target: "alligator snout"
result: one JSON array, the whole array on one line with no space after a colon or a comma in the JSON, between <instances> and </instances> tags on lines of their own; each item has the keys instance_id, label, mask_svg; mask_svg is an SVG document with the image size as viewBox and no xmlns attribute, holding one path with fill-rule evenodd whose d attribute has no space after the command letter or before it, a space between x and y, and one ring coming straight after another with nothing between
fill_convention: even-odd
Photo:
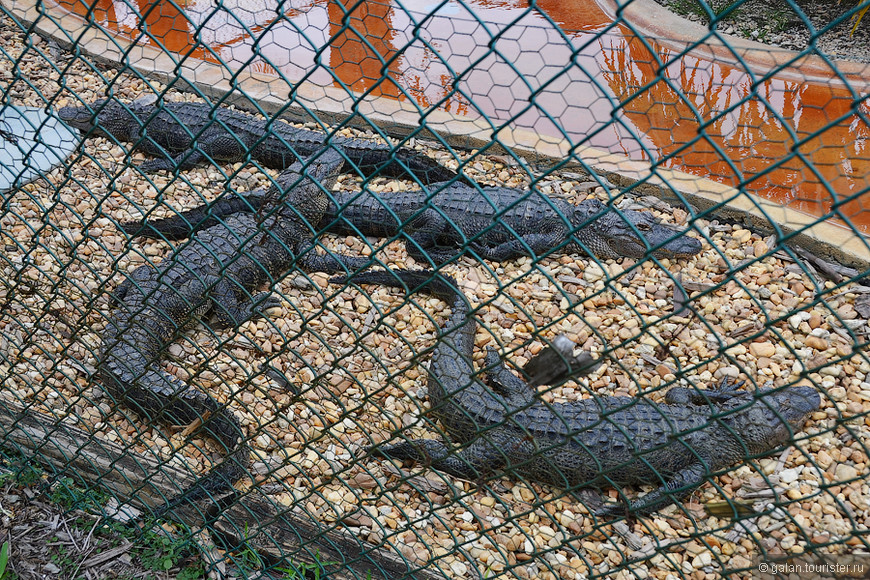
<instances>
[{"instance_id":1,"label":"alligator snout","mask_svg":"<svg viewBox=\"0 0 870 580\"><path fill-rule=\"evenodd\" d=\"M605 213L594 222L594 229L600 241L608 245L612 255L640 259L648 255L650 247L657 248L651 253L658 258L686 258L699 253L702 248L701 242L697 239L685 235L688 230L676 229L658 221L650 213L631 210L617 211L612 210Z\"/></svg>"},{"instance_id":2,"label":"alligator snout","mask_svg":"<svg viewBox=\"0 0 870 580\"><path fill-rule=\"evenodd\" d=\"M71 106L63 107L58 110L58 117L68 125L73 128L85 132L94 127L96 118L96 110L102 102L97 100L91 107L86 106L78 107Z\"/></svg>"},{"instance_id":3,"label":"alligator snout","mask_svg":"<svg viewBox=\"0 0 870 580\"><path fill-rule=\"evenodd\" d=\"M821 405L821 398L818 392L815 388L807 386L798 386L787 389L783 394L783 407L782 411L784 418L793 424L798 423L802 423L809 414L819 409Z\"/></svg>"},{"instance_id":4,"label":"alligator snout","mask_svg":"<svg viewBox=\"0 0 870 580\"><path fill-rule=\"evenodd\" d=\"M672 240L654 252L657 257L678 258L687 258L697 254L702 250L702 245L701 241L695 238L683 235L673 240Z\"/></svg>"}]
</instances>

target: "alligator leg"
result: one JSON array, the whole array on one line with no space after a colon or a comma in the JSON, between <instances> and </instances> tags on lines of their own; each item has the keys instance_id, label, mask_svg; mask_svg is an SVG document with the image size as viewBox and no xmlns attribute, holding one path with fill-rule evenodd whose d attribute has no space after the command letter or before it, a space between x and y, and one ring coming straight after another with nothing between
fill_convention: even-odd
<instances>
[{"instance_id":1,"label":"alligator leg","mask_svg":"<svg viewBox=\"0 0 870 580\"><path fill-rule=\"evenodd\" d=\"M148 265L143 265L136 268L133 272L129 273L125 279L111 293L111 298L116 304L120 304L133 286L141 288L141 284L148 281L153 271L152 267Z\"/></svg>"},{"instance_id":2,"label":"alligator leg","mask_svg":"<svg viewBox=\"0 0 870 580\"><path fill-rule=\"evenodd\" d=\"M172 172L185 170L193 168L199 163L206 159L205 155L198 149L187 151L173 157L162 157L145 162L139 165L139 169L143 172L150 173L162 170L166 170Z\"/></svg>"},{"instance_id":3,"label":"alligator leg","mask_svg":"<svg viewBox=\"0 0 870 580\"><path fill-rule=\"evenodd\" d=\"M323 272L328 274L350 272L361 270L373 264L372 260L368 258L342 255L330 253L326 254L319 254L314 251L314 244L309 241L304 246L299 249L299 254L297 260L297 264L303 271Z\"/></svg>"},{"instance_id":4,"label":"alligator leg","mask_svg":"<svg viewBox=\"0 0 870 580\"><path fill-rule=\"evenodd\" d=\"M413 151L398 149L393 154L393 161L384 168L383 174L420 180L425 184L441 183L449 180L456 176L456 172L441 165L433 159ZM463 175L461 181L468 182L467 178Z\"/></svg>"},{"instance_id":5,"label":"alligator leg","mask_svg":"<svg viewBox=\"0 0 870 580\"><path fill-rule=\"evenodd\" d=\"M571 490L568 493L575 499L586 507L589 512L597 514L604 506L607 505L599 490L586 488Z\"/></svg>"},{"instance_id":6,"label":"alligator leg","mask_svg":"<svg viewBox=\"0 0 870 580\"><path fill-rule=\"evenodd\" d=\"M506 465L507 459L504 452L482 437L458 452L450 450L443 441L430 439L406 441L395 445L371 449L372 453L388 458L414 461L459 478L476 481Z\"/></svg>"},{"instance_id":7,"label":"alligator leg","mask_svg":"<svg viewBox=\"0 0 870 580\"><path fill-rule=\"evenodd\" d=\"M523 370L529 377L529 384L510 372L496 350L488 346L485 363L488 368L486 375L490 380L490 384L497 393L511 399L519 398L520 401L529 401L531 396L537 394L536 386L556 384L578 377L588 375L602 364L585 351L577 356L573 355L574 343L562 334L553 341L552 346L547 346L528 361Z\"/></svg>"},{"instance_id":8,"label":"alligator leg","mask_svg":"<svg viewBox=\"0 0 870 580\"><path fill-rule=\"evenodd\" d=\"M703 483L706 471L703 464L699 462L691 465L678 472L664 485L636 500L632 501L628 504L629 511L635 514L645 514L659 509L665 504L679 501ZM608 503L596 511L596 515L604 517L615 517L625 514L625 503Z\"/></svg>"},{"instance_id":9,"label":"alligator leg","mask_svg":"<svg viewBox=\"0 0 870 580\"><path fill-rule=\"evenodd\" d=\"M420 247L416 240L406 240L406 248L408 255L418 262L426 263L430 263L435 266L439 266L447 262L462 253L460 249L455 247L432 246L424 249Z\"/></svg>"},{"instance_id":10,"label":"alligator leg","mask_svg":"<svg viewBox=\"0 0 870 580\"><path fill-rule=\"evenodd\" d=\"M223 328L234 328L251 319L262 315L263 311L269 308L282 305L280 298L270 292L261 292L248 299L240 300L237 293L238 288L232 281L225 278L206 280L206 286L217 281L210 293L212 308L219 326Z\"/></svg>"},{"instance_id":11,"label":"alligator leg","mask_svg":"<svg viewBox=\"0 0 870 580\"><path fill-rule=\"evenodd\" d=\"M671 388L664 397L667 404L684 404L704 405L714 402L724 402L736 397L749 395L749 393L737 390L744 385L745 381L735 381L729 377L724 377L716 388L700 391L692 388L680 387Z\"/></svg>"},{"instance_id":12,"label":"alligator leg","mask_svg":"<svg viewBox=\"0 0 870 580\"><path fill-rule=\"evenodd\" d=\"M405 243L408 254L416 260L426 262L431 260L437 265L461 253L453 244L448 248L440 248L438 242L442 239L455 240L457 244L466 237L445 215L435 209L429 208L405 223L403 229L410 239Z\"/></svg>"},{"instance_id":13,"label":"alligator leg","mask_svg":"<svg viewBox=\"0 0 870 580\"><path fill-rule=\"evenodd\" d=\"M488 260L500 262L520 257L529 256L529 248L535 257L544 255L558 245L564 239L561 232L557 234L527 234L520 240L513 240L490 247L473 241L471 247L482 257Z\"/></svg>"},{"instance_id":14,"label":"alligator leg","mask_svg":"<svg viewBox=\"0 0 870 580\"><path fill-rule=\"evenodd\" d=\"M486 375L489 380L489 384L496 393L513 401L518 400L530 402L538 392L512 373L510 371L496 349L488 346L485 362L487 368Z\"/></svg>"},{"instance_id":15,"label":"alligator leg","mask_svg":"<svg viewBox=\"0 0 870 580\"><path fill-rule=\"evenodd\" d=\"M165 150L152 142L146 142L144 150L160 158L141 164L140 169L146 173L163 169L170 171L178 171L187 170L206 160L219 161L243 160L248 152L248 147L231 132L218 124L214 124L195 137L187 128L183 127L179 131L186 131L192 143L189 148L174 156L167 155Z\"/></svg>"}]
</instances>

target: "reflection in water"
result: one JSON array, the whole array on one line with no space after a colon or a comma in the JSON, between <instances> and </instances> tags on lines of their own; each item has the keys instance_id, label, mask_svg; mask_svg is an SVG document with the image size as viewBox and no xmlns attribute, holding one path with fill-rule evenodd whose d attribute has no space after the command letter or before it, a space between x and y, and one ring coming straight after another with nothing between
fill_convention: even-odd
<instances>
[{"instance_id":1,"label":"reflection in water","mask_svg":"<svg viewBox=\"0 0 870 580\"><path fill-rule=\"evenodd\" d=\"M368 92L377 96L399 97L400 89L395 79L399 76L399 63L394 60L399 58L401 53L394 48L394 39L396 31L391 24L393 10L388 3L370 2L355 0L336 0L327 3L331 38L330 45L330 65L339 83L343 82L348 89L360 93Z\"/></svg>"},{"instance_id":2,"label":"reflection in water","mask_svg":"<svg viewBox=\"0 0 870 580\"><path fill-rule=\"evenodd\" d=\"M834 210L841 216L860 222L866 233L870 220L865 205L870 198L858 199L857 194L870 192L870 128L865 120L870 112L867 101L856 101L849 92L824 85L771 79L753 86L751 76L740 70L683 56L661 72L662 78L657 80L658 58L667 64L671 52L658 46L655 57L637 37L611 46L602 51L608 65L601 68L615 97L624 102L623 112L650 143L648 157L667 167L672 167L734 185L741 185L753 192L779 200L793 208L819 215ZM854 111L862 111L863 118Z\"/></svg>"},{"instance_id":3,"label":"reflection in water","mask_svg":"<svg viewBox=\"0 0 870 580\"><path fill-rule=\"evenodd\" d=\"M226 0L216 6L210 1L88 0L59 0L66 9L137 42L163 46L178 59L193 58L221 62L233 70L241 69L338 86L355 93L410 99L423 109L433 107L490 121L496 130L504 126L523 128L682 170L748 189L797 209L819 214L833 210L870 233L870 214L856 195L870 191L870 160L867 98L817 83L796 83L774 78L754 85L748 73L716 62L681 57L647 39L655 54L626 28L614 25L593 0L539 0L531 8L525 0L478 0L439 2L432 0Z\"/></svg>"}]
</instances>

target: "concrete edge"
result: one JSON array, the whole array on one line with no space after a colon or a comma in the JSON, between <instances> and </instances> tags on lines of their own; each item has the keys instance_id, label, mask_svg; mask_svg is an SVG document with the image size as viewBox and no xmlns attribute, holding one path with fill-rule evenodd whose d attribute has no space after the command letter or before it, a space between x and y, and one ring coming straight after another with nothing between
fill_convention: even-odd
<instances>
[{"instance_id":1,"label":"concrete edge","mask_svg":"<svg viewBox=\"0 0 870 580\"><path fill-rule=\"evenodd\" d=\"M177 61L167 53L151 46L136 45L114 36L72 14L56 9L48 19L38 8L47 6L40 0L0 0L14 16L65 48L76 48L95 61L115 66L122 63L141 74L167 84L182 79L184 85L210 97L223 98L229 103L250 109L254 100L266 113L283 110L282 116L312 118L306 109L314 112L321 121L332 123L347 121L348 114L355 117L350 124L365 125L364 118L389 134L403 136L419 131L424 114L427 132L419 137L434 137L452 146L469 149L485 149L489 153L511 150L519 155L552 162L561 162L570 153L618 186L670 200L684 199L698 209L719 218L741 221L756 230L772 232L772 219L785 235L797 232L791 241L813 253L863 270L870 268L870 243L856 232L711 180L674 170L658 168L590 147L572 145L568 140L543 136L527 130L506 128L499 130L489 122L435 110L425 112L414 104L384 97L368 97L357 100L344 90L305 83L292 87L286 80L248 72L235 75L219 64L191 59ZM291 87L299 105L287 106Z\"/></svg>"},{"instance_id":2,"label":"concrete edge","mask_svg":"<svg viewBox=\"0 0 870 580\"><path fill-rule=\"evenodd\" d=\"M776 78L797 82L813 81L862 92L870 91L870 64L844 60L832 59L827 60L817 55L800 56L798 52L771 46L759 42L720 33L712 36L709 28L675 14L652 0L595 0L604 12L615 20L617 12L639 35L653 39L660 44L680 52L692 45L692 56L719 61L738 69L750 69L756 76L765 77L775 71ZM723 43L719 38L727 38L727 44ZM842 77L835 75L838 70Z\"/></svg>"}]
</instances>

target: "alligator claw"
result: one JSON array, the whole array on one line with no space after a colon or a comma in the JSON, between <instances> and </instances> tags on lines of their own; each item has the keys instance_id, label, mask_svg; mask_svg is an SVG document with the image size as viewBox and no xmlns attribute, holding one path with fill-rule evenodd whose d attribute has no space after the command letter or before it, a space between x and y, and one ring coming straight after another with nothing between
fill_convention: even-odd
<instances>
[{"instance_id":1,"label":"alligator claw","mask_svg":"<svg viewBox=\"0 0 870 580\"><path fill-rule=\"evenodd\" d=\"M259 371L263 373L266 377L278 384L281 389L292 393L295 395L299 395L299 387L289 380L285 374L270 366L266 363L262 363L259 368Z\"/></svg>"},{"instance_id":2,"label":"alligator claw","mask_svg":"<svg viewBox=\"0 0 870 580\"><path fill-rule=\"evenodd\" d=\"M634 520L636 514L631 511L631 507L629 503L620 500L616 502L605 502L600 506L593 509L591 513L598 518L610 520L619 518L623 518L630 521Z\"/></svg>"},{"instance_id":3,"label":"alligator claw","mask_svg":"<svg viewBox=\"0 0 870 580\"><path fill-rule=\"evenodd\" d=\"M711 395L715 397L719 400L727 400L727 399L737 395L736 391L745 385L746 381L744 380L739 382L727 376L723 376L719 384L715 388L710 391Z\"/></svg>"},{"instance_id":4,"label":"alligator claw","mask_svg":"<svg viewBox=\"0 0 870 580\"><path fill-rule=\"evenodd\" d=\"M623 516L628 516L629 513L627 503L619 501L621 502L605 502L600 506L597 507L592 510L592 514L600 518L611 519Z\"/></svg>"},{"instance_id":5,"label":"alligator claw","mask_svg":"<svg viewBox=\"0 0 870 580\"><path fill-rule=\"evenodd\" d=\"M269 309L282 306L282 302L281 298L273 294L271 294L255 304L256 309L261 316L265 317L264 312Z\"/></svg>"}]
</instances>

